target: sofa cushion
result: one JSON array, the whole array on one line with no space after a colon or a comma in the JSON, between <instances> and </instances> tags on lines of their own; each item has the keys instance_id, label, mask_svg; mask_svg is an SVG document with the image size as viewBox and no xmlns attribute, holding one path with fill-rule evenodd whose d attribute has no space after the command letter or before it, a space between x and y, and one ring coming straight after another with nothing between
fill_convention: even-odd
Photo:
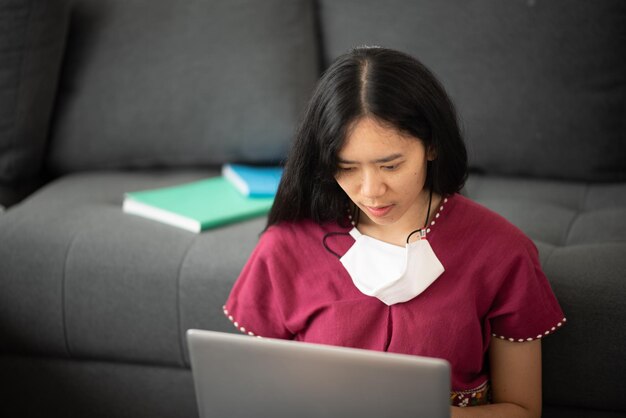
<instances>
[{"instance_id":1,"label":"sofa cushion","mask_svg":"<svg viewBox=\"0 0 626 418\"><path fill-rule=\"evenodd\" d=\"M468 196L503 215L534 239L539 250L542 266L567 318L567 326L543 341L544 395L545 404L626 412L620 389L626 369L626 362L622 352L626 342L626 328L622 325L626 318L626 306L623 302L626 288L626 183L596 184L492 177L471 175L464 191Z\"/></svg>"},{"instance_id":2,"label":"sofa cushion","mask_svg":"<svg viewBox=\"0 0 626 418\"><path fill-rule=\"evenodd\" d=\"M64 48L70 10L68 0L0 0L0 204L12 204L28 191L23 184L34 182L40 172L49 129L49 124Z\"/></svg>"},{"instance_id":3,"label":"sofa cushion","mask_svg":"<svg viewBox=\"0 0 626 418\"><path fill-rule=\"evenodd\" d=\"M218 164L228 161L275 161L283 158L299 116L317 78L318 67L312 3L308 0L226 0L177 2L168 0L78 0L70 37L48 167L58 173L97 168L130 167L176 167Z\"/></svg>"},{"instance_id":4,"label":"sofa cushion","mask_svg":"<svg viewBox=\"0 0 626 418\"><path fill-rule=\"evenodd\" d=\"M0 246L0 332L0 352L35 353L51 356L179 366L189 365L184 333L189 327L237 332L223 316L221 307L264 227L264 217L199 234L199 235L121 212L122 192L176 184L208 176L216 172L191 172L169 173L107 172L69 175L50 184L0 216L0 241L12 244ZM608 185L491 177L472 175L464 192L470 197L504 215L534 239L539 249L542 265L568 319L567 325L544 341L544 397L547 405L625 411L619 386L626 369L622 349L626 344L625 307L621 300L626 292L626 183Z\"/></svg>"},{"instance_id":5,"label":"sofa cushion","mask_svg":"<svg viewBox=\"0 0 626 418\"><path fill-rule=\"evenodd\" d=\"M352 47L364 44L385 46L403 50L419 58L439 76L456 103L466 132L471 166L488 174L523 175L578 180L626 180L626 53L626 2L619 0L589 1L585 0L519 1L479 0L472 1L402 0L377 1L321 0L320 14L326 63Z\"/></svg>"},{"instance_id":6,"label":"sofa cushion","mask_svg":"<svg viewBox=\"0 0 626 418\"><path fill-rule=\"evenodd\" d=\"M193 378L190 370L179 368L127 363L61 359L52 357L26 357L0 356L0 367L4 380L11 383L3 386L3 401L0 405L0 414L5 417L42 417L49 416L103 418L198 418L199 414L195 395ZM37 401L33 403L33 394L37 394Z\"/></svg>"},{"instance_id":7,"label":"sofa cushion","mask_svg":"<svg viewBox=\"0 0 626 418\"><path fill-rule=\"evenodd\" d=\"M223 315L222 307L234 282L257 241L266 221L263 217L213 230L199 235L122 212L121 205L124 192L177 184L209 176L215 172L194 171L163 174L155 173L118 173L108 172L70 175L50 184L0 215L0 241L12 244L0 246L0 331L0 352L35 353L58 357L86 358L176 366L189 365L184 332L191 327L230 332L238 332Z\"/></svg>"}]
</instances>

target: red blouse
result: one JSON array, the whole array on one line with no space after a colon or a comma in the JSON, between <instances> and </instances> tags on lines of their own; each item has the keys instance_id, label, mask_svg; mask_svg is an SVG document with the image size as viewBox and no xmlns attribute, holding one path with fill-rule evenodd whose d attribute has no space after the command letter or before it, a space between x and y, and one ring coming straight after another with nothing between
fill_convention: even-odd
<instances>
[{"instance_id":1,"label":"red blouse","mask_svg":"<svg viewBox=\"0 0 626 418\"><path fill-rule=\"evenodd\" d=\"M336 253L343 255L355 240L347 234L350 229L330 223L320 225L308 220L271 226L263 235L233 288L223 311L238 329L251 335L443 358L450 362L452 369L452 404L475 402L472 397L484 397L489 377L486 356L492 336L517 342L543 338L564 324L565 318L540 266L536 248L530 239L501 216L460 195L453 195L444 200L429 227L427 238L446 271L424 292L408 302L388 306L376 298L364 295L355 286L338 258L324 247L323 238L330 232L346 232L329 236L325 243Z\"/></svg>"}]
</instances>

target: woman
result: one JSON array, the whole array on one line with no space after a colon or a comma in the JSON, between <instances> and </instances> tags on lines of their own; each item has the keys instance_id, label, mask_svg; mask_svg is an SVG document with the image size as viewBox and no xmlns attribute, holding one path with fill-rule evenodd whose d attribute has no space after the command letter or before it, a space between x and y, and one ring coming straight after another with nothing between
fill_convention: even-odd
<instances>
[{"instance_id":1,"label":"woman","mask_svg":"<svg viewBox=\"0 0 626 418\"><path fill-rule=\"evenodd\" d=\"M310 102L289 155L267 228L233 289L223 311L241 331L253 335L442 358L452 363L452 416L457 417L539 417L541 413L541 339L565 323L564 316L539 265L536 248L526 236L500 216L458 194L466 179L467 157L453 106L444 90L428 69L409 55L388 49L363 47L338 58L321 78Z\"/></svg>"}]
</instances>

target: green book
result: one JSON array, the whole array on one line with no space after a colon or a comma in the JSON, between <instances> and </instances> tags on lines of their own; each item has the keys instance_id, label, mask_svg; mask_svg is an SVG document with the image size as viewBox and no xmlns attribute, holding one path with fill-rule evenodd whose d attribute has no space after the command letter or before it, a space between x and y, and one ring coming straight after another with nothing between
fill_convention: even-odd
<instances>
[{"instance_id":1,"label":"green book","mask_svg":"<svg viewBox=\"0 0 626 418\"><path fill-rule=\"evenodd\" d=\"M265 198L246 198L228 180L220 176L174 186L156 189L126 193L123 204L123 212L136 215L198 233L207 229L267 214L273 203L273 197Z\"/></svg>"}]
</instances>

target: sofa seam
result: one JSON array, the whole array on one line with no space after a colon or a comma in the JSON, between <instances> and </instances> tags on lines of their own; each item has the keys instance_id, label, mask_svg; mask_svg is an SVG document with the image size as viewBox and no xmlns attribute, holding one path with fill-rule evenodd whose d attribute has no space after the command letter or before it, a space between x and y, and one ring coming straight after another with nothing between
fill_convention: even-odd
<instances>
[{"instance_id":1,"label":"sofa seam","mask_svg":"<svg viewBox=\"0 0 626 418\"><path fill-rule=\"evenodd\" d=\"M571 230L573 226L580 217L586 210L586 205L588 194L589 196L590 187L589 183L586 183L577 208L574 217L570 221L564 233L562 240L562 247L568 246L569 238L571 234Z\"/></svg>"},{"instance_id":2,"label":"sofa seam","mask_svg":"<svg viewBox=\"0 0 626 418\"><path fill-rule=\"evenodd\" d=\"M66 294L67 288L66 284L67 280L67 268L69 261L69 256L72 249L79 235L80 231L77 231L72 237L66 249L65 254L63 265L61 285L62 289L61 290L62 317L64 340L68 357L74 358L70 343L68 334L67 317L67 307L66 300L67 302Z\"/></svg>"},{"instance_id":3,"label":"sofa seam","mask_svg":"<svg viewBox=\"0 0 626 418\"><path fill-rule=\"evenodd\" d=\"M579 217L580 217L581 212L577 210L575 214L569 222L564 232L561 242L561 247L565 247L568 246L569 239L571 232L571 230Z\"/></svg>"},{"instance_id":4,"label":"sofa seam","mask_svg":"<svg viewBox=\"0 0 626 418\"><path fill-rule=\"evenodd\" d=\"M197 236L194 236L190 243L185 250L178 268L176 280L176 308L177 324L178 332L177 330L180 366L186 367L185 360L185 349L183 341L184 337L182 320L181 293L182 271L186 261L192 248L196 242Z\"/></svg>"}]
</instances>

